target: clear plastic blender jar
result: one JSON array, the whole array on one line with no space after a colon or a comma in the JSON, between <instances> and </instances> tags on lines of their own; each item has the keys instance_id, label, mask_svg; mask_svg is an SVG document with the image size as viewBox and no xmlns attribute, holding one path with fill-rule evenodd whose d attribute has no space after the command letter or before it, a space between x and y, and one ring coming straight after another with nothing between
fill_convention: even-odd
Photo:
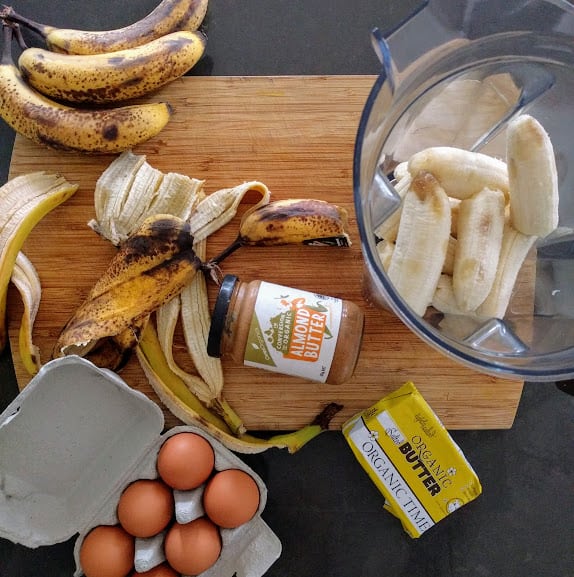
<instances>
[{"instance_id":1,"label":"clear plastic blender jar","mask_svg":"<svg viewBox=\"0 0 574 577\"><path fill-rule=\"evenodd\" d=\"M373 86L360 119L354 154L354 201L365 263L364 285L367 298L375 305L391 310L418 336L444 354L475 369L501 377L533 381L553 381L574 378L574 88L574 7L568 2L557 0L516 1L470 0L464 2L433 0L421 4L412 16L394 31L373 30L372 42L383 68ZM416 152L430 146L454 146L505 159L505 129L510 120L522 112L533 116L544 126L553 144L558 172L559 196L559 226L553 233L537 241L534 252L503 318L477 319L429 313L422 317L414 313L395 290L383 268L376 246L378 240L374 232L398 207L401 201L393 185L393 169Z\"/></svg>"}]
</instances>

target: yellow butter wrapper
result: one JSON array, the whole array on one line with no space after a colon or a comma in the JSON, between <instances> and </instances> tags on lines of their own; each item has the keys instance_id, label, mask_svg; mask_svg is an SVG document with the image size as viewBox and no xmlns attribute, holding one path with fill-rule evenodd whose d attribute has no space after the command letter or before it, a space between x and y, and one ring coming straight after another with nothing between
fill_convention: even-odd
<instances>
[{"instance_id":1,"label":"yellow butter wrapper","mask_svg":"<svg viewBox=\"0 0 574 577\"><path fill-rule=\"evenodd\" d=\"M385 498L384 508L400 519L406 532L413 538L417 538L445 517L480 495L483 490L478 477L444 426L413 384L409 381L399 389L350 419L343 426L343 434L358 460Z\"/></svg>"}]
</instances>

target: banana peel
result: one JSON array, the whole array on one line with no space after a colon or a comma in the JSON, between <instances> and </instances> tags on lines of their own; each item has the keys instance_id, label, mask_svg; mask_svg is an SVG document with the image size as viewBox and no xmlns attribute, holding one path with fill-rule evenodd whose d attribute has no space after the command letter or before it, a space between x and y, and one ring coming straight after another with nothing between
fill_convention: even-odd
<instances>
[{"instance_id":1,"label":"banana peel","mask_svg":"<svg viewBox=\"0 0 574 577\"><path fill-rule=\"evenodd\" d=\"M86 351L84 356L98 367L107 369L118 372L128 363L146 325L151 315L147 315L136 320L129 328L118 334L99 340L93 347Z\"/></svg>"},{"instance_id":2,"label":"banana peel","mask_svg":"<svg viewBox=\"0 0 574 577\"><path fill-rule=\"evenodd\" d=\"M104 273L92 288L87 298L68 322L59 336L54 351L54 358L72 353L84 356L96 347L102 339L116 338L116 343L127 342L129 347L136 344L143 325L153 311L179 294L185 285L189 283L202 265L193 248L193 240L188 223L171 215L155 215L145 220L141 227L121 245Z\"/></svg>"},{"instance_id":3,"label":"banana peel","mask_svg":"<svg viewBox=\"0 0 574 577\"><path fill-rule=\"evenodd\" d=\"M175 173L164 174L149 164L144 157L127 150L111 163L98 180L94 193L96 218L88 222L88 226L116 246L129 239L144 219L156 214L164 214L166 219L171 218L186 220L193 239L193 249L200 262L205 258L207 237L232 220L247 193L256 193L261 198L255 207L268 203L270 192L264 184L257 181L245 182L232 188L222 189L208 195L203 192L203 181ZM219 359L208 357L205 346L210 319L206 282L203 273L193 276L178 296L165 302L156 309L157 330L161 346L170 368L205 405L222 417L236 435L241 436L245 431L241 419L223 397L223 374ZM95 341L79 342L68 346L65 353L81 354L98 365L118 370L125 364L133 349L133 339L137 340L143 327L135 327L132 323L124 332ZM196 372L189 373L179 366L173 356L173 343L175 328L181 318L186 345ZM147 265L142 257L140 263L130 262L134 274L145 273ZM110 280L106 277L103 281L105 290Z\"/></svg>"},{"instance_id":4,"label":"banana peel","mask_svg":"<svg viewBox=\"0 0 574 577\"><path fill-rule=\"evenodd\" d=\"M12 272L11 281L20 293L23 303L24 309L19 330L19 351L23 366L30 375L36 374L41 366L40 348L33 343L33 327L40 303L41 297L41 282L36 269L33 264L23 252L19 252Z\"/></svg>"},{"instance_id":5,"label":"banana peel","mask_svg":"<svg viewBox=\"0 0 574 577\"><path fill-rule=\"evenodd\" d=\"M136 350L139 362L152 387L166 408L184 423L200 427L231 450L239 453L250 454L260 453L272 448L287 449L289 453L295 453L310 441L329 428L330 421L343 407L336 403L328 403L310 424L290 433L274 435L267 438L256 437L247 433L238 438L234 434L224 420L213 413L192 393L182 380L170 369L158 339L157 332L151 322L146 325Z\"/></svg>"},{"instance_id":6,"label":"banana peel","mask_svg":"<svg viewBox=\"0 0 574 577\"><path fill-rule=\"evenodd\" d=\"M15 177L9 181L0 188L0 351L4 350L8 340L8 335L6 321L6 309L8 288L19 253L26 239L32 230L42 218L73 195L78 190L78 185L69 182L59 174L52 174L41 171ZM30 360L34 354L32 350L28 348L24 353ZM32 364L28 363L28 369L34 370L35 361L31 360ZM25 340L26 344L30 342L29 338Z\"/></svg>"},{"instance_id":7,"label":"banana peel","mask_svg":"<svg viewBox=\"0 0 574 577\"><path fill-rule=\"evenodd\" d=\"M158 172L146 163L144 158L126 152L115 161L99 180L95 196L97 219L88 225L115 245L120 238L118 251L103 275L92 288L88 296L63 329L54 348L54 357L75 354L88 358L98 366L118 371L135 350L146 377L165 406L183 422L201 426L232 449L242 453L259 452L271 447L286 448L293 453L325 429L341 407L333 403L328 405L311 424L297 431L264 439L247 434L242 421L222 395L223 375L219 362L205 356L205 343L210 317L204 273L213 273L204 263L207 237L230 221L247 193L256 192L261 198L252 211L269 203L270 192L263 183L253 181L205 195L201 189L202 181L192 181L193 186L186 185L185 202L181 202L181 195L171 195L182 211L178 217L170 209L157 215L155 202L149 202L149 189L158 190ZM187 373L177 365L173 356L173 335L180 316L188 351L198 374ZM141 179L156 184L137 186L138 176L144 168L153 175ZM130 230L134 223L145 215L146 219L135 233ZM119 180L112 176L121 172Z\"/></svg>"}]
</instances>

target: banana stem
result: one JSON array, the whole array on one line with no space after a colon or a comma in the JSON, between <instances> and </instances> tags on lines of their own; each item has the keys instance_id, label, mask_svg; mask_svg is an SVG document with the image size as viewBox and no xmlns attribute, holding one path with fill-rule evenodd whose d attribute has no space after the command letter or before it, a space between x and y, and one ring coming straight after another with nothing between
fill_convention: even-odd
<instances>
[{"instance_id":1,"label":"banana stem","mask_svg":"<svg viewBox=\"0 0 574 577\"><path fill-rule=\"evenodd\" d=\"M241 419L233 409L223 397L214 400L212 406L213 410L222 418L237 437L243 436L247 431L247 430Z\"/></svg>"},{"instance_id":2,"label":"banana stem","mask_svg":"<svg viewBox=\"0 0 574 577\"><path fill-rule=\"evenodd\" d=\"M11 65L13 62L12 53L12 49L11 45L13 37L13 28L10 24L3 21L2 26L3 43L2 52L0 58L0 65Z\"/></svg>"},{"instance_id":3,"label":"banana stem","mask_svg":"<svg viewBox=\"0 0 574 577\"><path fill-rule=\"evenodd\" d=\"M216 256L210 259L206 264L206 266L211 268L217 265L229 256L243 245L243 243L240 236L238 236L235 241L228 246Z\"/></svg>"},{"instance_id":4,"label":"banana stem","mask_svg":"<svg viewBox=\"0 0 574 577\"><path fill-rule=\"evenodd\" d=\"M284 434L274 435L268 439L271 443L284 444L290 453L294 453L301 449L304 445L316 437L324 431L329 429L330 422L337 413L344 407L337 403L332 402L327 405L315 418L312 423L296 431Z\"/></svg>"},{"instance_id":5,"label":"banana stem","mask_svg":"<svg viewBox=\"0 0 574 577\"><path fill-rule=\"evenodd\" d=\"M1 5L0 14L0 18L4 20L20 24L37 33L45 39L49 33L56 28L42 24L29 19L17 13L11 6Z\"/></svg>"},{"instance_id":6,"label":"banana stem","mask_svg":"<svg viewBox=\"0 0 574 577\"><path fill-rule=\"evenodd\" d=\"M23 36L22 31L20 25L16 24L13 25L17 41L19 46L22 50L26 50L28 47Z\"/></svg>"},{"instance_id":7,"label":"banana stem","mask_svg":"<svg viewBox=\"0 0 574 577\"><path fill-rule=\"evenodd\" d=\"M311 424L312 425L317 425L323 430L329 430L330 423L334 416L344 408L344 406L334 402L332 402L327 405L324 408L315 418Z\"/></svg>"}]
</instances>

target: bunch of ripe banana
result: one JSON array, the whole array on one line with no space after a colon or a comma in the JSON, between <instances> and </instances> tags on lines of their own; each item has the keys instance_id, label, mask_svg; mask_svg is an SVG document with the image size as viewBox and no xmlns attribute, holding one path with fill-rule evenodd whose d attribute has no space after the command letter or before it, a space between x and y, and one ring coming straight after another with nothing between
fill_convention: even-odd
<instances>
[{"instance_id":1,"label":"bunch of ripe banana","mask_svg":"<svg viewBox=\"0 0 574 577\"><path fill-rule=\"evenodd\" d=\"M529 115L521 114L508 123L506 137L506 162L483 154L450 147L432 147L416 153L395 169L396 191L402 200L398 209L375 232L381 240L377 246L382 264L397 291L417 315L423 316L430 306L444 314L473 316L479 318L504 318L520 270L536 239L549 234L558 227L558 204L559 200L555 156L550 138L540 123Z\"/></svg>"},{"instance_id":2,"label":"bunch of ripe banana","mask_svg":"<svg viewBox=\"0 0 574 577\"><path fill-rule=\"evenodd\" d=\"M124 28L97 32L56 28L34 22L17 13L10 6L1 6L0 15L4 31L4 43L0 69L0 116L16 131L36 142L53 148L89 153L116 153L130 149L158 134L170 120L173 111L168 102L127 104L123 102L149 94L186 73L199 61L205 50L206 38L198 29L207 11L208 0L164 0L145 18ZM22 46L23 50L16 65L12 55L11 46L14 30L23 45L19 26L24 26L40 34L44 39L48 49Z\"/></svg>"},{"instance_id":3,"label":"bunch of ripe banana","mask_svg":"<svg viewBox=\"0 0 574 577\"><path fill-rule=\"evenodd\" d=\"M239 246L261 246L299 243L350 245L347 211L335 205L312 199L270 201L270 192L263 182L253 181L207 194L202 190L205 182L175 173L165 174L150 165L144 156L127 151L117 157L101 175L95 187L95 218L87 225L119 248L114 258L60 334L53 353L55 357L71 354L84 356L100 366L119 371L134 350L150 383L165 406L184 422L201 426L235 451L256 452L272 447L286 447L292 452L325 429L341 406L328 404L313 423L293 433L262 439L248 435L240 418L225 399L223 373L220 359L208 357L206 344L211 320L206 281L217 270L221 261ZM216 259L206 262L207 237L234 219L246 194L258 193L260 200L242 214L237 241ZM174 337L177 327L181 327L188 355L183 361L174 355Z\"/></svg>"}]
</instances>

